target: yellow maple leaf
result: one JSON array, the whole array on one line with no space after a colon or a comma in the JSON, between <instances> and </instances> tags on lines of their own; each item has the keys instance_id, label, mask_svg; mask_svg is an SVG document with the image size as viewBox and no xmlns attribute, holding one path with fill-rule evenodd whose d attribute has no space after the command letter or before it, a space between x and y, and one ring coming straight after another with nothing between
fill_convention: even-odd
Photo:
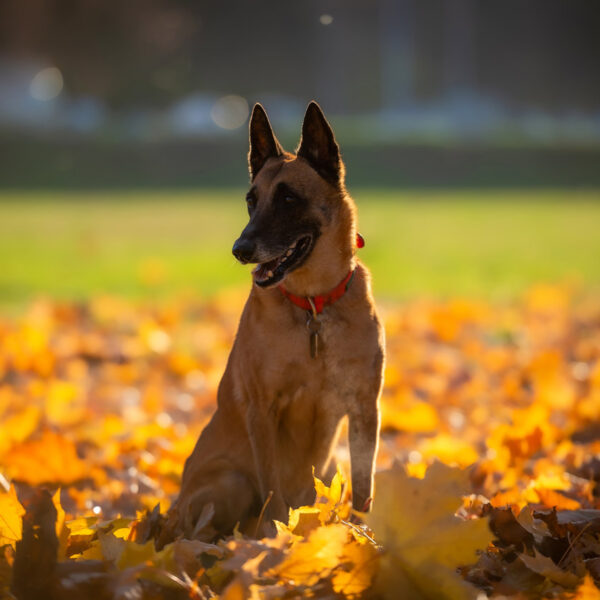
<instances>
[{"instance_id":1,"label":"yellow maple leaf","mask_svg":"<svg viewBox=\"0 0 600 600\"><path fill-rule=\"evenodd\" d=\"M309 533L323 524L321 516L323 511L317 507L301 507L297 509L290 509L289 514L289 518L287 526L278 522L276 524L280 531L284 531L291 532L295 535L302 536L308 536ZM284 527L278 527L282 525Z\"/></svg>"},{"instance_id":2,"label":"yellow maple leaf","mask_svg":"<svg viewBox=\"0 0 600 600\"><path fill-rule=\"evenodd\" d=\"M71 536L93 536L97 530L98 517L94 516L90 516L86 517L80 517L66 522L66 526L68 527Z\"/></svg>"},{"instance_id":3,"label":"yellow maple leaf","mask_svg":"<svg viewBox=\"0 0 600 600\"><path fill-rule=\"evenodd\" d=\"M335 572L332 578L332 584L335 592L342 594L348 598L352 598L356 597L369 588L377 571L379 554L376 548L369 542L364 542L355 541L345 545L340 561L340 566Z\"/></svg>"},{"instance_id":4,"label":"yellow maple leaf","mask_svg":"<svg viewBox=\"0 0 600 600\"><path fill-rule=\"evenodd\" d=\"M292 582L296 585L309 586L315 585L320 579L328 577L334 568L338 566L344 551L344 546L348 539L348 528L341 524L333 524L328 526L320 527L311 532L307 539L293 544L284 560L265 574L268 577L274 577Z\"/></svg>"},{"instance_id":5,"label":"yellow maple leaf","mask_svg":"<svg viewBox=\"0 0 600 600\"><path fill-rule=\"evenodd\" d=\"M10 544L14 548L17 541L21 539L22 535L22 517L25 511L18 499L13 484L8 491L0 494L0 547L6 544Z\"/></svg>"},{"instance_id":6,"label":"yellow maple leaf","mask_svg":"<svg viewBox=\"0 0 600 600\"><path fill-rule=\"evenodd\" d=\"M119 544L122 548L118 557L116 560L116 564L119 569L124 569L144 563L156 560L159 553L155 550L154 540L150 540L144 544L128 541L112 536L116 540L123 543Z\"/></svg>"},{"instance_id":7,"label":"yellow maple leaf","mask_svg":"<svg viewBox=\"0 0 600 600\"><path fill-rule=\"evenodd\" d=\"M411 398L406 399L401 395L391 398L384 397L381 404L381 427L383 430L392 429L400 431L415 432L432 432L439 428L439 417L434 407L427 403L423 402L415 401Z\"/></svg>"},{"instance_id":8,"label":"yellow maple leaf","mask_svg":"<svg viewBox=\"0 0 600 600\"><path fill-rule=\"evenodd\" d=\"M338 466L338 469L329 486L325 485L313 472L314 485L316 494L315 504L311 506L302 506L296 509L289 508L288 525L275 521L275 525L278 531L306 537L312 531L320 526L325 525L333 521L338 517L342 519L348 518L350 511L349 504L342 502L345 480Z\"/></svg>"},{"instance_id":9,"label":"yellow maple leaf","mask_svg":"<svg viewBox=\"0 0 600 600\"><path fill-rule=\"evenodd\" d=\"M376 581L377 588L385 598L417 600L421 599L456 600L473 597L475 590L456 573L456 567L476 561L476 551L485 549L493 537L485 520L462 520L454 515L462 501L461 497L469 488L468 471L448 467L440 463L434 463L427 472L425 479L413 479L408 477L402 468L396 468L376 475L376 499L372 513L366 515L366 522L374 530L377 541L383 545L385 551L381 559L380 571Z\"/></svg>"},{"instance_id":10,"label":"yellow maple leaf","mask_svg":"<svg viewBox=\"0 0 600 600\"><path fill-rule=\"evenodd\" d=\"M313 475L316 494L316 500L315 507L319 509L321 522L325 524L330 521L338 509L342 509L343 514L339 516L345 519L348 515L348 508L341 506L344 484L345 483L343 475L338 467L329 487L324 484L320 479Z\"/></svg>"},{"instance_id":11,"label":"yellow maple leaf","mask_svg":"<svg viewBox=\"0 0 600 600\"><path fill-rule=\"evenodd\" d=\"M119 560L124 551L127 542L121 538L116 537L112 532L106 533L98 530L98 538L92 541L87 549L81 553L81 558L87 560L106 560L115 562Z\"/></svg>"},{"instance_id":12,"label":"yellow maple leaf","mask_svg":"<svg viewBox=\"0 0 600 600\"><path fill-rule=\"evenodd\" d=\"M75 424L85 417L85 406L82 392L78 386L73 382L56 379L49 382L44 395L45 402L44 407L45 414L47 418L52 424L63 427Z\"/></svg>"},{"instance_id":13,"label":"yellow maple leaf","mask_svg":"<svg viewBox=\"0 0 600 600\"><path fill-rule=\"evenodd\" d=\"M478 454L474 447L468 441L443 433L441 433L434 437L424 440L419 449L423 457L428 458L436 458L446 464L464 467L474 463L478 458Z\"/></svg>"},{"instance_id":14,"label":"yellow maple leaf","mask_svg":"<svg viewBox=\"0 0 600 600\"><path fill-rule=\"evenodd\" d=\"M0 443L0 456L4 456L5 453L9 451L12 446L21 442L28 438L35 430L40 420L41 412L39 408L35 406L26 406L15 414L5 417L3 416L1 428ZM19 399L16 394L11 399L16 405Z\"/></svg>"}]
</instances>

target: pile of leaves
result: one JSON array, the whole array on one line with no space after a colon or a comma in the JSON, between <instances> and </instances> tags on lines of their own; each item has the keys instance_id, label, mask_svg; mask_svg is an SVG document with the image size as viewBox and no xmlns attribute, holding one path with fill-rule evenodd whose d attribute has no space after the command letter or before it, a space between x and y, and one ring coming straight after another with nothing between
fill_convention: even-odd
<instances>
[{"instance_id":1,"label":"pile of leaves","mask_svg":"<svg viewBox=\"0 0 600 600\"><path fill-rule=\"evenodd\" d=\"M316 478L317 503L291 511L288 524L277 523L277 537L259 540L237 534L213 544L180 539L158 551L153 543L163 514L177 493L183 464L214 408L216 388L231 346L243 300L241 293L228 293L203 302L187 298L149 303L100 296L83 305L38 301L20 316L0 319L0 595L22 598L291 598L305 595L320 598L598 598L600 578L600 303L597 296L576 294L564 287L537 286L518 302L497 305L464 299L446 301L418 300L384 308L388 349L385 387L382 398L382 428L373 512L362 517L351 512L347 445L337 448L341 470L328 487Z\"/></svg>"}]
</instances>

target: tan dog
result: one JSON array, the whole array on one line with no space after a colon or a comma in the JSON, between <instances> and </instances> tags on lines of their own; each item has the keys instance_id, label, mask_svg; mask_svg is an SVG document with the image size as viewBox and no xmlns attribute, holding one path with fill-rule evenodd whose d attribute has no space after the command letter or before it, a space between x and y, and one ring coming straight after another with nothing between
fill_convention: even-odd
<instances>
[{"instance_id":1,"label":"tan dog","mask_svg":"<svg viewBox=\"0 0 600 600\"><path fill-rule=\"evenodd\" d=\"M319 106L312 101L306 112L297 156L284 151L274 135L264 109L257 103L251 116L249 161L252 186L246 198L250 220L232 250L241 263L259 263L253 272L253 285L240 321L238 332L218 392L217 409L185 464L180 495L170 511L160 539L163 544L177 535L207 539L230 533L238 522L246 533L271 534L274 530L272 519L287 522L289 508L312 503L315 498L312 472L327 482L336 470L332 455L343 418L348 415L353 504L356 510L368 510L373 493L373 475L379 428L378 399L381 391L384 356L383 331L375 312L368 271L355 257L357 235L354 203L344 188L344 169L335 137Z\"/></svg>"}]
</instances>

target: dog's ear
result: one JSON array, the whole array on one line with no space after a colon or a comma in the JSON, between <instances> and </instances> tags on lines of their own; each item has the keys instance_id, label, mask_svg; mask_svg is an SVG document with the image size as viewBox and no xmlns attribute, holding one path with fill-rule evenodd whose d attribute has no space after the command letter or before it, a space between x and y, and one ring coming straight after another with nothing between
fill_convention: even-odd
<instances>
[{"instance_id":1,"label":"dog's ear","mask_svg":"<svg viewBox=\"0 0 600 600\"><path fill-rule=\"evenodd\" d=\"M257 103L254 107L251 117L249 126L250 148L248 157L251 180L253 180L269 158L282 155L284 151L274 134L266 113L261 104Z\"/></svg>"},{"instance_id":2,"label":"dog's ear","mask_svg":"<svg viewBox=\"0 0 600 600\"><path fill-rule=\"evenodd\" d=\"M324 179L337 186L343 181L344 171L339 149L332 130L317 102L311 101L307 108L302 128L302 135L297 153L297 155L307 160L311 165Z\"/></svg>"}]
</instances>

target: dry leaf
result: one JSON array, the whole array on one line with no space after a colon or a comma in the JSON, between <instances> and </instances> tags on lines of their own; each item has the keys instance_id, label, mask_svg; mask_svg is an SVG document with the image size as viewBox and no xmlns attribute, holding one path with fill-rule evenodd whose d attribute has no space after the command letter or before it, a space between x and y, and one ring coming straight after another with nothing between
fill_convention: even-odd
<instances>
[{"instance_id":1,"label":"dry leaf","mask_svg":"<svg viewBox=\"0 0 600 600\"><path fill-rule=\"evenodd\" d=\"M386 598L429 599L454 599L475 597L476 593L456 572L457 567L475 562L477 550L484 550L492 538L486 519L464 521L453 515L462 503L462 496L469 488L469 476L467 472L447 467L437 462L429 469L424 480L409 478L401 468L379 473L376 478L376 499L372 513L365 517L384 549L377 585L378 589Z\"/></svg>"},{"instance_id":2,"label":"dry leaf","mask_svg":"<svg viewBox=\"0 0 600 600\"><path fill-rule=\"evenodd\" d=\"M576 575L558 567L551 559L541 554L536 549L533 557L523 554L519 556L520 560L532 571L547 578L556 583L566 588L571 588L576 586L580 578Z\"/></svg>"},{"instance_id":3,"label":"dry leaf","mask_svg":"<svg viewBox=\"0 0 600 600\"><path fill-rule=\"evenodd\" d=\"M369 589L377 572L379 566L378 561L380 554L374 546L367 541L363 542L353 541L355 542L345 544L343 552L340 558L340 564L336 569L332 578L333 588L335 592L343 595L348 598L354 598L360 596L365 590Z\"/></svg>"},{"instance_id":4,"label":"dry leaf","mask_svg":"<svg viewBox=\"0 0 600 600\"><path fill-rule=\"evenodd\" d=\"M67 484L85 478L89 473L89 467L78 457L75 444L63 436L46 429L38 439L28 441L13 448L5 457L7 471L11 478L35 485L43 483L56 483Z\"/></svg>"},{"instance_id":5,"label":"dry leaf","mask_svg":"<svg viewBox=\"0 0 600 600\"><path fill-rule=\"evenodd\" d=\"M266 573L267 577L273 577L292 582L296 585L309 587L314 585L321 579L327 577L339 563L344 551L344 546L348 539L349 532L347 526L340 524L334 524L313 530L305 541L300 541L292 545L283 562Z\"/></svg>"},{"instance_id":6,"label":"dry leaf","mask_svg":"<svg viewBox=\"0 0 600 600\"><path fill-rule=\"evenodd\" d=\"M21 539L22 533L22 517L26 511L18 500L14 486L11 486L8 492L0 493L0 547L9 544L14 548L17 541Z\"/></svg>"},{"instance_id":7,"label":"dry leaf","mask_svg":"<svg viewBox=\"0 0 600 600\"><path fill-rule=\"evenodd\" d=\"M600 589L595 585L594 580L588 573L581 584L577 589L574 595L569 595L569 600L600 600Z\"/></svg>"},{"instance_id":8,"label":"dry leaf","mask_svg":"<svg viewBox=\"0 0 600 600\"><path fill-rule=\"evenodd\" d=\"M187 297L144 303L99 296L79 305L40 300L21 315L0 317L0 512L0 539L7 544L0 556L0 595L7 590L23 510L8 482L14 478L21 497L34 493L27 486L49 483L63 485L38 520L38 528L25 546L38 549L37 559L16 560L19 581L31 590L33 582L22 574L52 572L55 600L173 594L201 597L239 593L263 600L305 594L353 597L374 594L369 582L381 566L378 581L387 597L444 597L434 585L450 588L449 596L470 594L461 578L476 585L482 593L533 598L549 593L561 598L594 591L589 577L574 593L573 577L600 573L600 519L598 454L600 450L600 304L596 295L575 303L567 287L543 285L513 304L487 304L466 299L440 301L417 299L386 308L387 360L378 469L402 464L408 473L427 478L418 483L401 473L401 483L378 478L373 511L384 526L359 533L340 523L350 515L349 491L339 473L329 487L316 480L317 504L291 510L288 525L277 524L278 537L259 541L237 536L216 545L179 539L156 552L150 544L163 524L162 514L178 491L182 467L214 408L216 392L231 346L244 296L231 293L200 303ZM468 474L429 466L436 460L455 465L477 464ZM483 515L488 515L498 541L488 546ZM345 471L349 472L347 446L337 448ZM374 537L387 551L382 555L365 536ZM477 559L473 551L479 535L483 552ZM464 504L462 494L479 500ZM452 516L458 507L465 522Z\"/></svg>"}]
</instances>

